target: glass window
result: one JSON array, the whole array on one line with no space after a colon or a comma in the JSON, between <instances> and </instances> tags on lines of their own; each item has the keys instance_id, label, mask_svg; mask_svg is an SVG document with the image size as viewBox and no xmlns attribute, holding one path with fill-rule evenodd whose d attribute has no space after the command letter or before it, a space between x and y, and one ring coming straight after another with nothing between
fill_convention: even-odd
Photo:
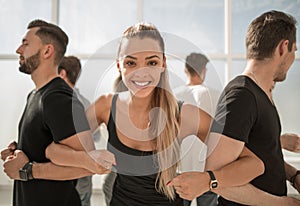
<instances>
[{"instance_id":1,"label":"glass window","mask_svg":"<svg viewBox=\"0 0 300 206\"><path fill-rule=\"evenodd\" d=\"M0 36L1 41L0 54L14 54L21 41L24 34L25 34L28 23L32 20L37 19L42 19L47 21L51 21L51 4L52 0L47 0L43 1L37 0L27 0L25 1L13 0L1 1L0 14L0 26L2 29Z\"/></svg>"},{"instance_id":2,"label":"glass window","mask_svg":"<svg viewBox=\"0 0 300 206\"><path fill-rule=\"evenodd\" d=\"M1 116L0 121L0 128L1 134L4 138L0 138L0 144L3 148L11 140L17 140L18 128L18 123L20 119L21 115L26 103L27 94L35 87L29 75L24 74L19 72L18 67L18 61L2 60L0 63L0 80L1 84L0 91L1 94L0 99L1 104L0 111Z\"/></svg>"},{"instance_id":3,"label":"glass window","mask_svg":"<svg viewBox=\"0 0 300 206\"><path fill-rule=\"evenodd\" d=\"M299 71L300 64L300 60L296 60L288 72L287 77L285 81L276 83L274 91L274 100L277 106L278 111L280 115L282 126L282 132L294 132L300 134L300 118L299 120L300 109L299 105L300 99L300 70Z\"/></svg>"},{"instance_id":4,"label":"glass window","mask_svg":"<svg viewBox=\"0 0 300 206\"><path fill-rule=\"evenodd\" d=\"M280 116L282 128L282 133L293 133L300 134L300 121L299 117L300 111L299 105L300 97L300 89L299 91L300 85L299 80L300 74L300 70L298 69L300 65L300 60L296 60L289 70L287 75L287 79L283 82L278 82L275 87L273 95L276 106ZM284 150L285 157L287 157L288 161L299 166L299 161L300 153L295 153L289 152ZM294 156L298 159L293 159Z\"/></svg>"},{"instance_id":5,"label":"glass window","mask_svg":"<svg viewBox=\"0 0 300 206\"><path fill-rule=\"evenodd\" d=\"M126 0L121 3L117 0L106 1L102 0L88 0L84 1L76 0L65 0L60 2L59 24L65 29L70 39L70 43L68 49L68 53L92 54L101 46L109 41L110 41L121 36L126 29L137 22L137 0Z\"/></svg>"},{"instance_id":6,"label":"glass window","mask_svg":"<svg viewBox=\"0 0 300 206\"><path fill-rule=\"evenodd\" d=\"M219 91L222 91L225 85L225 61L221 60L210 60L210 61L207 65L207 71L205 79L205 83L206 85Z\"/></svg>"},{"instance_id":7,"label":"glass window","mask_svg":"<svg viewBox=\"0 0 300 206\"><path fill-rule=\"evenodd\" d=\"M180 36L195 44L207 53L208 52L224 52L224 1L216 0L205 0L195 1L191 0L183 1L176 1L176 3L172 0L167 0L163 1L159 0L152 0L150 1L143 1L143 20L152 23L158 27L161 31Z\"/></svg>"},{"instance_id":8,"label":"glass window","mask_svg":"<svg viewBox=\"0 0 300 206\"><path fill-rule=\"evenodd\" d=\"M296 18L299 23L300 19L300 15L299 11L300 5L300 1L280 0L282 1L274 0L261 0L258 4L257 0L252 0L244 1L232 0L232 38L233 36L232 46L233 52L238 53L245 53L246 51L245 42L245 38L247 30L248 25L250 24L253 19L260 15L264 12L271 10L280 10L284 12L288 13L292 15ZM297 37L297 44L298 46L300 41Z\"/></svg>"},{"instance_id":9,"label":"glass window","mask_svg":"<svg viewBox=\"0 0 300 206\"><path fill-rule=\"evenodd\" d=\"M243 73L244 70L246 66L246 60L234 60L232 63L232 67L230 73L231 73L230 76L230 80L231 80L235 77Z\"/></svg>"},{"instance_id":10,"label":"glass window","mask_svg":"<svg viewBox=\"0 0 300 206\"><path fill-rule=\"evenodd\" d=\"M172 58L171 56L167 56L167 69L168 67L169 80L172 91L173 90L176 88L186 84L186 79L187 81L186 75L184 72L184 59L182 58Z\"/></svg>"},{"instance_id":11,"label":"glass window","mask_svg":"<svg viewBox=\"0 0 300 206\"><path fill-rule=\"evenodd\" d=\"M116 62L114 58L108 59L110 58L104 59L95 59L91 58L91 59L81 61L82 65L82 72L79 78L77 86L82 94L83 95L92 102L93 102L102 94L114 91L113 90L113 85L115 80L118 76L118 70L116 66Z\"/></svg>"}]
</instances>

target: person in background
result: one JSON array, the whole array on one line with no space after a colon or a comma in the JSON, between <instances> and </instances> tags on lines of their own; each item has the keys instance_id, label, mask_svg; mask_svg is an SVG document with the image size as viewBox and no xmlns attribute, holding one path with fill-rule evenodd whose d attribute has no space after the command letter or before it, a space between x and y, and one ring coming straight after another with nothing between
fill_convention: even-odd
<instances>
[{"instance_id":1,"label":"person in background","mask_svg":"<svg viewBox=\"0 0 300 206\"><path fill-rule=\"evenodd\" d=\"M13 206L18 206L78 206L82 204L75 188L74 179L96 173L101 174L108 173L113 163L115 162L114 155L107 151L96 151L91 135L88 122L85 115L84 108L76 96L73 95L73 90L58 76L57 72L58 66L65 53L68 42L68 38L64 31L56 25L40 20L35 20L29 23L26 34L16 52L20 55L20 72L30 75L35 85L35 89L28 95L26 107L19 124L18 142L13 142L1 151L1 159L4 160L3 167L7 176L14 180ZM49 161L49 155L46 149L53 141L67 147L73 148L77 155L63 156L62 158L69 160L73 165L69 167L56 165ZM59 155L61 151L59 149L51 152ZM79 163L82 167L75 167Z\"/></svg>"},{"instance_id":2,"label":"person in background","mask_svg":"<svg viewBox=\"0 0 300 206\"><path fill-rule=\"evenodd\" d=\"M186 103L194 105L200 108L205 112L212 118L214 117L215 109L219 94L217 91L203 84L206 76L207 64L209 62L208 58L204 55L200 53L191 53L186 57L185 62L185 66L184 70L187 77L187 83L185 86L175 89L174 93L177 99L184 101ZM205 165L206 153L207 149L205 144L199 140L196 136L192 135L183 140L181 144L181 152L182 156L181 161L181 172L194 171L204 171ZM197 206L217 206L217 195L210 190L197 198ZM184 205L189 206L192 202L188 200L184 200Z\"/></svg>"},{"instance_id":3,"label":"person in background","mask_svg":"<svg viewBox=\"0 0 300 206\"><path fill-rule=\"evenodd\" d=\"M79 100L83 105L85 110L91 105L90 101L80 94L79 89L75 87L75 85L81 73L81 65L80 61L77 57L73 56L65 56L60 63L59 67L58 68L58 73L61 78L72 88L75 94ZM89 206L91 205L90 200L91 202L92 188L92 176L86 176L78 179L76 184L76 188L79 194L81 200L82 206Z\"/></svg>"},{"instance_id":4,"label":"person in background","mask_svg":"<svg viewBox=\"0 0 300 206\"><path fill-rule=\"evenodd\" d=\"M223 187L214 184L211 190L219 194L218 204L223 206L238 205L261 205L265 206L284 205L300 205L300 201L291 197L287 197L287 189L286 180L290 181L295 188L300 192L300 172L295 168L284 161L282 151L280 140L281 128L279 116L272 97L272 90L275 82L285 81L287 73L295 58L295 53L297 49L296 42L296 21L294 17L281 11L276 11L272 10L264 13L253 20L249 26L246 37L247 59L247 64L243 74L236 77L228 83L220 97L217 108L215 117L208 140L208 154L206 164L206 169L215 170L217 171L232 161L232 158L245 146L257 155L263 162L265 166L265 173L256 178L249 184L237 187ZM200 187L201 179L197 173L191 173L187 172L178 176L173 180L177 192L183 197L192 198L203 191ZM216 174L210 178L215 182L224 175L222 173ZM233 179L241 175L241 171L237 170L231 175Z\"/></svg>"}]
</instances>

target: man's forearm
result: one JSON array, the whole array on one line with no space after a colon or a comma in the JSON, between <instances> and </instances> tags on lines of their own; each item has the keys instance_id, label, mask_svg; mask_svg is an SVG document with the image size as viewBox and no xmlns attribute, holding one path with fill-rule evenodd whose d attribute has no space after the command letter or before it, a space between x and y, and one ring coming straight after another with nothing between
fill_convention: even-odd
<instances>
[{"instance_id":1,"label":"man's forearm","mask_svg":"<svg viewBox=\"0 0 300 206\"><path fill-rule=\"evenodd\" d=\"M89 166L94 164L94 162L85 151L77 151L65 145L52 143L48 146L46 150L46 154L47 158L51 160L54 164L62 166L75 167L87 169Z\"/></svg>"},{"instance_id":2,"label":"man's forearm","mask_svg":"<svg viewBox=\"0 0 300 206\"><path fill-rule=\"evenodd\" d=\"M281 197L269 194L257 188L250 184L247 184L242 186L234 187L223 188L217 191L218 194L226 199L243 204L257 206L261 205L266 206L282 206L283 204Z\"/></svg>"},{"instance_id":3,"label":"man's forearm","mask_svg":"<svg viewBox=\"0 0 300 206\"><path fill-rule=\"evenodd\" d=\"M94 174L89 171L81 168L71 167L59 166L50 162L48 163L33 163L32 172L34 178L37 179L57 180L70 180L92 175Z\"/></svg>"}]
</instances>

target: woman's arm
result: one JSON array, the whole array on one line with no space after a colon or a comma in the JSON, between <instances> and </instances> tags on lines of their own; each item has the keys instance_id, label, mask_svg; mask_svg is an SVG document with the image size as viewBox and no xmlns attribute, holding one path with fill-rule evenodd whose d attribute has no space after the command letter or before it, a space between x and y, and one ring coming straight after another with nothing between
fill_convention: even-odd
<instances>
[{"instance_id":1,"label":"woman's arm","mask_svg":"<svg viewBox=\"0 0 300 206\"><path fill-rule=\"evenodd\" d=\"M52 143L47 147L46 152L46 157L51 160L54 164L62 166L74 167L81 168L88 170L93 173L101 174L105 172L108 168L110 169L113 163L115 165L115 159L113 154L106 150L94 150L89 152L81 151L77 151L65 145Z\"/></svg>"},{"instance_id":2,"label":"woman's arm","mask_svg":"<svg viewBox=\"0 0 300 206\"><path fill-rule=\"evenodd\" d=\"M203 142L205 142L207 137L209 133L210 128L212 119L210 115L201 109L193 105L184 103L182 106L181 111L180 118L181 116L180 123L180 132L179 137L180 135L181 140L190 135L195 135Z\"/></svg>"},{"instance_id":3,"label":"woman's arm","mask_svg":"<svg viewBox=\"0 0 300 206\"><path fill-rule=\"evenodd\" d=\"M86 110L86 114L91 130L92 133L96 130L101 123L105 123L107 125L109 118L111 105L113 94L108 94L106 95L102 95Z\"/></svg>"}]
</instances>

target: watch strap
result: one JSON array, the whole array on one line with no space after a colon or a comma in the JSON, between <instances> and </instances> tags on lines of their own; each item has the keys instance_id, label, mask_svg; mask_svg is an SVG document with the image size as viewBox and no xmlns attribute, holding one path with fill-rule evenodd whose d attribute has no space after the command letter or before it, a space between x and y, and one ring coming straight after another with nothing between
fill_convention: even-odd
<instances>
[{"instance_id":1,"label":"watch strap","mask_svg":"<svg viewBox=\"0 0 300 206\"><path fill-rule=\"evenodd\" d=\"M27 176L27 180L31 180L34 179L32 173L32 164L34 163L30 162L28 162L23 166L22 170L24 170L26 172Z\"/></svg>"},{"instance_id":2,"label":"watch strap","mask_svg":"<svg viewBox=\"0 0 300 206\"><path fill-rule=\"evenodd\" d=\"M211 171L207 171L210 176L211 181L212 180L216 180L214 173Z\"/></svg>"},{"instance_id":3,"label":"watch strap","mask_svg":"<svg viewBox=\"0 0 300 206\"><path fill-rule=\"evenodd\" d=\"M209 183L210 190L213 190L217 188L218 186L218 182L215 177L214 173L211 171L207 171L210 177L210 185Z\"/></svg>"}]
</instances>

